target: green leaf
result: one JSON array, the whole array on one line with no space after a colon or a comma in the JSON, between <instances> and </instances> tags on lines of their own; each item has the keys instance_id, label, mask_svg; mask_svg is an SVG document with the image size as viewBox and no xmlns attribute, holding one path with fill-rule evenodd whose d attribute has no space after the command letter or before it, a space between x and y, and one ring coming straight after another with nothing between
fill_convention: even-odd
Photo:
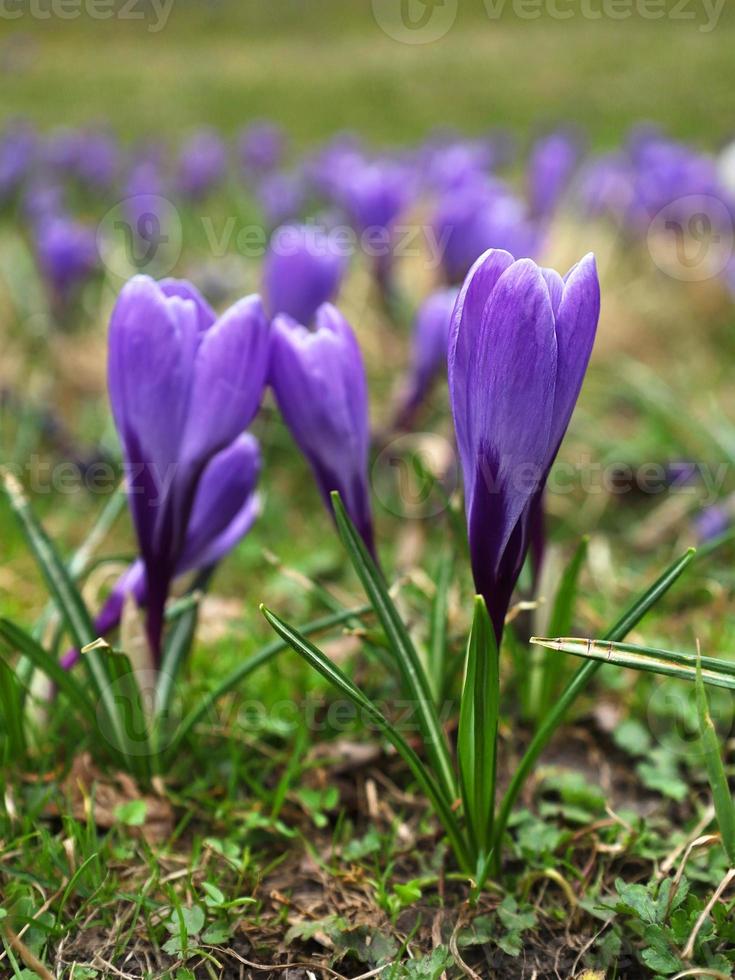
<instances>
[{"instance_id":1,"label":"green leaf","mask_svg":"<svg viewBox=\"0 0 735 980\"><path fill-rule=\"evenodd\" d=\"M501 803L494 833L494 855L495 869L499 870L499 856L502 839L514 803L525 781L539 756L563 720L569 707L590 681L601 665L601 661L591 661L582 665L570 680L564 691L548 712L517 767ZM671 564L644 594L639 597L610 629L604 639L615 642L621 642L627 633L632 630L671 587L693 560L695 555L694 549L689 549L683 556Z\"/></svg>"},{"instance_id":2,"label":"green leaf","mask_svg":"<svg viewBox=\"0 0 735 980\"><path fill-rule=\"evenodd\" d=\"M695 681L697 672L697 657L691 654L611 641L569 637L549 638L532 637L530 643L552 650L571 654L584 659L613 664L622 667L669 676L688 681ZM705 684L735 690L735 664L727 661L714 658L701 658L702 678Z\"/></svg>"},{"instance_id":3,"label":"green leaf","mask_svg":"<svg viewBox=\"0 0 735 980\"><path fill-rule=\"evenodd\" d=\"M585 535L578 545L562 576L555 598L547 630L551 636L567 635L572 627L580 574L587 557L589 538ZM546 712L560 684L563 671L563 661L547 656L544 661L539 699L541 716Z\"/></svg>"},{"instance_id":4,"label":"green leaf","mask_svg":"<svg viewBox=\"0 0 735 980\"><path fill-rule=\"evenodd\" d=\"M480 859L485 858L491 846L495 795L497 734L499 707L499 658L494 630L483 598L476 595L473 621L468 642L465 677L460 706L457 753L464 810L470 832Z\"/></svg>"},{"instance_id":5,"label":"green leaf","mask_svg":"<svg viewBox=\"0 0 735 980\"><path fill-rule=\"evenodd\" d=\"M702 658L698 657L696 676L696 686L697 706L701 736L704 750L704 756L708 779L712 792L715 811L723 845L731 863L735 864L735 807L725 771L718 737L710 715L708 702L703 681Z\"/></svg>"},{"instance_id":6,"label":"green leaf","mask_svg":"<svg viewBox=\"0 0 735 980\"><path fill-rule=\"evenodd\" d=\"M430 681L436 703L440 705L447 681L446 655L447 643L447 617L449 592L454 564L454 556L452 550L447 550L440 559L436 577L436 592L432 603L429 630L429 639L428 660Z\"/></svg>"},{"instance_id":7,"label":"green leaf","mask_svg":"<svg viewBox=\"0 0 735 980\"><path fill-rule=\"evenodd\" d=\"M117 805L114 810L114 817L121 823L127 826L135 827L144 825L147 812L147 806L145 800L131 800Z\"/></svg>"},{"instance_id":8,"label":"green leaf","mask_svg":"<svg viewBox=\"0 0 735 980\"><path fill-rule=\"evenodd\" d=\"M95 710L84 689L79 683L72 672L64 670L55 658L48 653L33 637L8 619L0 619L0 637L10 649L19 653L37 668L41 670L87 721L96 726L97 722Z\"/></svg>"},{"instance_id":9,"label":"green leaf","mask_svg":"<svg viewBox=\"0 0 735 980\"><path fill-rule=\"evenodd\" d=\"M426 751L446 800L451 804L456 800L458 793L446 737L438 718L429 682L407 630L390 597L381 573L351 521L337 492L331 495L338 531L351 561L385 633L401 676L405 694L414 701Z\"/></svg>"},{"instance_id":10,"label":"green leaf","mask_svg":"<svg viewBox=\"0 0 735 980\"><path fill-rule=\"evenodd\" d=\"M8 740L7 744L9 757L17 761L21 760L25 754L26 744L23 720L23 691L14 671L5 660L0 659L0 718L1 728Z\"/></svg>"},{"instance_id":11,"label":"green leaf","mask_svg":"<svg viewBox=\"0 0 735 980\"><path fill-rule=\"evenodd\" d=\"M0 470L2 481L10 506L20 523L26 539L52 595L68 627L75 645L81 649L93 643L95 636L94 627L88 610L69 572L48 535L33 514L27 499L14 475L6 470ZM93 650L84 660L90 676L109 722L114 741L113 747L124 756L124 733L110 686L110 677L105 668L104 660ZM138 770L137 760L131 759L131 768Z\"/></svg>"},{"instance_id":12,"label":"green leaf","mask_svg":"<svg viewBox=\"0 0 735 980\"><path fill-rule=\"evenodd\" d=\"M317 648L298 632L262 605L260 610L273 628L288 644L341 693L351 699L368 719L377 725L401 756L421 788L432 804L447 834L460 866L469 872L471 864L466 846L450 803L434 780L433 776L415 752L372 702Z\"/></svg>"},{"instance_id":13,"label":"green leaf","mask_svg":"<svg viewBox=\"0 0 735 980\"><path fill-rule=\"evenodd\" d=\"M203 695L196 705L185 717L176 729L166 750L164 757L166 764L173 759L187 736L199 722L213 711L217 701L238 686L252 673L290 646L286 640L276 640L262 648L228 675L213 689ZM319 618L305 625L301 630L302 635L307 636L318 633L360 617L371 611L371 606L362 605Z\"/></svg>"},{"instance_id":14,"label":"green leaf","mask_svg":"<svg viewBox=\"0 0 735 980\"><path fill-rule=\"evenodd\" d=\"M624 911L635 916L645 923L650 924L656 924L658 920L658 915L656 903L645 885L635 883L631 884L621 879L616 879L615 887L620 899L616 906L616 911Z\"/></svg>"}]
</instances>

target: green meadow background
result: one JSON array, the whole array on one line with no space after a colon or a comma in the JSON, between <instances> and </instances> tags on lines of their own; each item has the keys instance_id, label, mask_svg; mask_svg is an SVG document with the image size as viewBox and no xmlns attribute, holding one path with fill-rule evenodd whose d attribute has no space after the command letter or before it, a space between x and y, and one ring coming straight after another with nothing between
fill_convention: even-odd
<instances>
[{"instance_id":1,"label":"green meadow background","mask_svg":"<svg viewBox=\"0 0 735 980\"><path fill-rule=\"evenodd\" d=\"M60 0L69 18L32 16L47 0L4 0L0 7L0 110L5 118L21 114L44 126L108 120L127 138L150 134L178 135L205 122L233 132L247 120L268 115L287 127L299 147L344 128L356 130L380 143L409 143L439 124L478 134L498 124L529 138L537 128L564 121L583 126L595 146L613 146L631 123L643 119L657 120L676 136L715 146L735 131L735 12L728 0L715 29L706 31L712 0L663 0L668 14L662 20L646 20L635 12L637 0L630 0L631 16L621 20L580 16L580 0L556 0L560 9L575 12L564 21L544 15L534 21L519 17L509 0L500 19L489 18L482 0L459 0L455 24L442 39L426 44L405 44L388 37L376 21L371 0L245 0L226 2L173 1L164 25L154 32L159 17L146 0L129 0L137 20L116 16L104 21L76 13L86 8L84 0ZM613 10L626 11L625 0L605 0ZM586 0L597 11L604 0Z\"/></svg>"}]
</instances>

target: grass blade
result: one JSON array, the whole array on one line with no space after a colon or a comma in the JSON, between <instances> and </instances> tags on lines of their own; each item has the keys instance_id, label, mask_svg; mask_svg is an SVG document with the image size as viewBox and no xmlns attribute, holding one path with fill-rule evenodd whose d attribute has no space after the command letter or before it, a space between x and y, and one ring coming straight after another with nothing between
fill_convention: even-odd
<instances>
[{"instance_id":1,"label":"grass blade","mask_svg":"<svg viewBox=\"0 0 735 980\"><path fill-rule=\"evenodd\" d=\"M276 640L262 648L223 679L217 686L202 697L196 706L184 718L174 732L166 749L165 760L170 763L186 738L196 725L213 711L217 701L240 685L248 676L289 647L288 643L282 640ZM363 605L328 615L313 621L302 627L301 632L305 637L351 621L372 611L370 605Z\"/></svg>"},{"instance_id":2,"label":"grass blade","mask_svg":"<svg viewBox=\"0 0 735 980\"><path fill-rule=\"evenodd\" d=\"M470 873L475 869L471 867L466 846L450 803L426 766L393 725L386 719L375 705L317 648L304 637L262 605L261 611L274 630L301 656L342 694L349 698L379 728L401 756L424 793L432 804L447 834L460 866Z\"/></svg>"},{"instance_id":3,"label":"grass blade","mask_svg":"<svg viewBox=\"0 0 735 980\"><path fill-rule=\"evenodd\" d=\"M729 787L724 767L719 740L710 715L708 702L703 680L700 658L698 658L696 674L696 697L700 729L709 784L711 788L717 821L724 847L732 866L735 866L735 805Z\"/></svg>"},{"instance_id":4,"label":"grass blade","mask_svg":"<svg viewBox=\"0 0 735 980\"><path fill-rule=\"evenodd\" d=\"M495 635L483 597L476 596L473 621L468 641L465 677L460 706L457 753L464 810L471 837L475 844L479 859L485 861L491 846L495 792L497 735L499 704L499 658Z\"/></svg>"},{"instance_id":5,"label":"grass blade","mask_svg":"<svg viewBox=\"0 0 735 980\"><path fill-rule=\"evenodd\" d=\"M14 475L7 470L1 470L2 480L11 508L18 519L34 557L68 627L74 643L79 648L91 646L96 637L90 615L77 588L51 540L33 514L27 498ZM111 679L104 661L94 649L83 659L116 739L118 751L124 754L125 735L110 686Z\"/></svg>"},{"instance_id":6,"label":"grass blade","mask_svg":"<svg viewBox=\"0 0 735 980\"><path fill-rule=\"evenodd\" d=\"M523 785L537 759L562 721L568 709L595 674L601 665L601 661L588 661L577 670L560 696L554 703L530 743L515 772L501 803L494 833L494 869L499 871L499 857L502 840L512 808ZM646 614L672 586L695 558L695 549L689 549L684 555L672 563L644 594L639 597L610 629L603 639L617 642L622 641L627 633L636 626Z\"/></svg>"},{"instance_id":7,"label":"grass blade","mask_svg":"<svg viewBox=\"0 0 735 980\"><path fill-rule=\"evenodd\" d=\"M40 669L86 720L96 726L97 722L95 710L84 689L72 673L63 669L55 658L50 654L28 633L12 622L3 618L0 622L0 637L7 646L27 659L35 668Z\"/></svg>"},{"instance_id":8,"label":"grass blade","mask_svg":"<svg viewBox=\"0 0 735 980\"><path fill-rule=\"evenodd\" d=\"M431 610L428 657L428 673L436 704L440 707L447 683L446 658L448 598L454 564L454 556L451 550L441 556L436 578L436 591Z\"/></svg>"},{"instance_id":9,"label":"grass blade","mask_svg":"<svg viewBox=\"0 0 735 980\"><path fill-rule=\"evenodd\" d=\"M423 740L429 759L447 800L451 804L457 799L458 791L446 737L439 721L428 679L407 630L390 597L381 573L369 553L361 537L350 520L338 493L331 494L338 531L352 563L386 635L401 676L405 693L415 704Z\"/></svg>"},{"instance_id":10,"label":"grass blade","mask_svg":"<svg viewBox=\"0 0 735 980\"><path fill-rule=\"evenodd\" d=\"M19 761L25 756L26 742L23 721L23 715L22 688L13 669L5 660L0 659L0 710L2 714L2 728L7 739L7 753L4 760L6 765L10 760Z\"/></svg>"},{"instance_id":11,"label":"grass blade","mask_svg":"<svg viewBox=\"0 0 735 980\"><path fill-rule=\"evenodd\" d=\"M544 638L532 637L530 643L551 650L567 653L589 660L600 661L622 667L660 674L695 682L700 661L703 683L735 691L735 664L713 658L699 658L695 655L630 644L580 638Z\"/></svg>"},{"instance_id":12,"label":"grass blade","mask_svg":"<svg viewBox=\"0 0 735 980\"><path fill-rule=\"evenodd\" d=\"M554 636L566 635L571 631L578 589L579 577L587 557L589 539L586 535L580 542L563 573L554 601L548 626L549 635ZM540 689L538 697L538 709L534 717L540 718L547 712L555 694L561 685L564 665L561 658L554 658L547 655L543 660L542 665Z\"/></svg>"}]
</instances>

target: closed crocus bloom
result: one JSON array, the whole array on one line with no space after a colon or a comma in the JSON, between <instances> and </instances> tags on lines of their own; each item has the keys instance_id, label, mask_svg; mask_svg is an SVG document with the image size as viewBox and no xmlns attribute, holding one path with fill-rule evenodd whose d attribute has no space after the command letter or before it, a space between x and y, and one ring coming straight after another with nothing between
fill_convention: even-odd
<instances>
[{"instance_id":1,"label":"closed crocus bloom","mask_svg":"<svg viewBox=\"0 0 735 980\"><path fill-rule=\"evenodd\" d=\"M549 135L539 140L534 146L530 156L528 172L528 189L531 211L536 218L547 219L553 215L569 185L579 162L580 152L578 141L571 134L560 131Z\"/></svg>"},{"instance_id":2,"label":"closed crocus bloom","mask_svg":"<svg viewBox=\"0 0 735 980\"><path fill-rule=\"evenodd\" d=\"M335 297L346 268L346 258L336 251L325 229L309 225L285 225L274 231L264 265L264 290L267 307L271 316L286 314L298 322L309 326L319 306Z\"/></svg>"},{"instance_id":3,"label":"closed crocus bloom","mask_svg":"<svg viewBox=\"0 0 735 980\"><path fill-rule=\"evenodd\" d=\"M218 318L190 283L169 279L158 284L146 276L136 276L125 285L112 312L109 337L108 385L114 418L122 442L130 505L147 579L147 629L154 658L160 654L163 611L170 584L181 562L190 539L193 509L204 472L212 459L235 440L251 422L260 405L268 368L269 328L259 297L253 295L240 300Z\"/></svg>"},{"instance_id":4,"label":"closed crocus bloom","mask_svg":"<svg viewBox=\"0 0 735 980\"><path fill-rule=\"evenodd\" d=\"M98 257L95 230L63 214L53 214L38 221L35 237L39 267L51 290L53 304L60 313L74 292L98 267Z\"/></svg>"},{"instance_id":5,"label":"closed crocus bloom","mask_svg":"<svg viewBox=\"0 0 735 980\"><path fill-rule=\"evenodd\" d=\"M177 184L180 193L191 200L202 200L224 177L227 170L227 152L224 142L214 130L203 129L189 138L182 148L178 163Z\"/></svg>"},{"instance_id":6,"label":"closed crocus bloom","mask_svg":"<svg viewBox=\"0 0 735 980\"><path fill-rule=\"evenodd\" d=\"M184 545L175 570L176 577L210 568L218 564L250 530L259 513L260 505L255 489L261 468L260 450L256 439L247 433L236 439L231 445L214 456L205 468L198 486ZM139 606L145 606L148 596L145 562L139 559L130 565L117 581L94 624L97 635L103 636L119 625L126 596L132 596ZM79 650L69 650L61 660L62 667L69 668L79 660Z\"/></svg>"},{"instance_id":7,"label":"closed crocus bloom","mask_svg":"<svg viewBox=\"0 0 735 980\"><path fill-rule=\"evenodd\" d=\"M313 332L286 315L279 316L273 321L270 380L282 415L294 439L311 466L326 506L331 510L330 492L339 491L346 509L370 550L373 551L373 532L367 472L369 441L368 401L366 377L360 349L350 326L334 305L325 304L317 310Z\"/></svg>"},{"instance_id":8,"label":"closed crocus bloom","mask_svg":"<svg viewBox=\"0 0 735 980\"><path fill-rule=\"evenodd\" d=\"M458 293L456 289L451 288L438 291L430 295L419 308L415 321L412 348L412 360L410 376L401 400L397 423L400 428L409 425L414 414L425 398L438 374L444 370L446 365L451 320Z\"/></svg>"},{"instance_id":9,"label":"closed crocus bloom","mask_svg":"<svg viewBox=\"0 0 735 980\"><path fill-rule=\"evenodd\" d=\"M267 174L275 170L282 162L286 149L286 136L280 127L273 123L266 121L259 121L254 123L243 132L238 141L238 151L242 168L246 176L257 176Z\"/></svg>"},{"instance_id":10,"label":"closed crocus bloom","mask_svg":"<svg viewBox=\"0 0 735 980\"><path fill-rule=\"evenodd\" d=\"M599 315L600 295L594 256L588 255L562 279L555 271L541 268L529 259L516 261L508 252L492 249L479 258L466 279L453 314L448 361L450 396L465 487L465 501L472 568L477 590L485 599L499 641L510 599L528 549L541 493L574 409L592 349Z\"/></svg>"},{"instance_id":11,"label":"closed crocus bloom","mask_svg":"<svg viewBox=\"0 0 735 980\"><path fill-rule=\"evenodd\" d=\"M501 183L483 179L457 187L442 197L434 218L434 230L441 249L441 260L445 278L449 284L460 284L477 258L489 248L506 249L521 258L535 255L540 246L540 234L535 225L530 221L524 204L510 193Z\"/></svg>"}]
</instances>

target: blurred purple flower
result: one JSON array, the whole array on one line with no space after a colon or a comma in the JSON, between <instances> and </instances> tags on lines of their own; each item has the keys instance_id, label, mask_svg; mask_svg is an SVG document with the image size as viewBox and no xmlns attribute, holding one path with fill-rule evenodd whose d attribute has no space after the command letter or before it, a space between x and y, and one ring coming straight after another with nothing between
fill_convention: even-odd
<instances>
[{"instance_id":1,"label":"blurred purple flower","mask_svg":"<svg viewBox=\"0 0 735 980\"><path fill-rule=\"evenodd\" d=\"M532 149L528 166L528 191L531 213L536 219L549 219L556 211L562 198L569 186L580 159L580 148L578 139L568 132L560 131L550 134L538 140Z\"/></svg>"},{"instance_id":2,"label":"blurred purple flower","mask_svg":"<svg viewBox=\"0 0 735 980\"><path fill-rule=\"evenodd\" d=\"M517 261L505 251L491 250L480 257L466 279L454 311L449 344L449 390L465 487L465 501L472 568L477 592L484 596L499 642L511 596L526 556L545 483L575 406L592 349L599 315L600 293L594 258L589 254L562 279L554 270L542 269L529 259Z\"/></svg>"},{"instance_id":3,"label":"blurred purple flower","mask_svg":"<svg viewBox=\"0 0 735 980\"><path fill-rule=\"evenodd\" d=\"M220 452L230 446L251 422L260 404L268 370L269 328L260 300L256 295L241 299L218 318L194 287L185 281L167 280L157 283L145 276L136 276L123 287L112 314L109 335L108 384L113 414L122 444L130 506L147 579L147 632L154 660L160 657L164 607L172 580L191 550L193 509L206 469Z\"/></svg>"},{"instance_id":4,"label":"blurred purple flower","mask_svg":"<svg viewBox=\"0 0 735 980\"><path fill-rule=\"evenodd\" d=\"M732 523L732 518L727 509L721 505L712 505L701 511L695 518L693 524L695 534L698 543L703 544L716 538L728 531Z\"/></svg>"},{"instance_id":5,"label":"blurred purple flower","mask_svg":"<svg viewBox=\"0 0 735 980\"><path fill-rule=\"evenodd\" d=\"M226 146L221 138L213 129L202 129L189 138L183 145L179 156L176 181L179 192L186 198L192 200L202 200L225 178L228 163Z\"/></svg>"},{"instance_id":6,"label":"blurred purple flower","mask_svg":"<svg viewBox=\"0 0 735 980\"><path fill-rule=\"evenodd\" d=\"M327 231L322 226L308 225L283 225L273 233L264 264L263 278L266 306L271 316L282 313L305 325L310 325L318 307L335 297L347 267L347 258L338 253Z\"/></svg>"},{"instance_id":7,"label":"blurred purple flower","mask_svg":"<svg viewBox=\"0 0 735 980\"><path fill-rule=\"evenodd\" d=\"M79 286L92 275L99 263L95 230L63 214L58 214L41 218L36 227L35 242L39 267L52 292L54 301L63 306Z\"/></svg>"},{"instance_id":8,"label":"blurred purple flower","mask_svg":"<svg viewBox=\"0 0 735 980\"><path fill-rule=\"evenodd\" d=\"M174 572L175 577L205 570L217 565L239 542L248 533L259 514L260 502L255 490L261 467L260 450L256 439L247 433L238 437L231 445L214 456L204 469L197 490L187 530L185 545ZM103 636L119 625L126 596L131 595L139 606L145 606L148 596L145 562L137 558L118 579L94 624L97 635ZM69 650L60 661L64 668L71 668L80 659L78 650Z\"/></svg>"},{"instance_id":9,"label":"blurred purple flower","mask_svg":"<svg viewBox=\"0 0 735 980\"><path fill-rule=\"evenodd\" d=\"M412 348L412 363L408 380L400 399L396 425L403 428L408 426L417 410L423 402L436 378L446 367L450 327L453 311L458 295L458 289L444 289L431 294L419 308L415 319Z\"/></svg>"},{"instance_id":10,"label":"blurred purple flower","mask_svg":"<svg viewBox=\"0 0 735 980\"><path fill-rule=\"evenodd\" d=\"M16 193L21 185L31 173L38 156L38 136L29 123L17 121L9 124L0 136L0 201L4 201Z\"/></svg>"},{"instance_id":11,"label":"blurred purple flower","mask_svg":"<svg viewBox=\"0 0 735 980\"><path fill-rule=\"evenodd\" d=\"M369 425L367 383L361 353L352 329L338 310L330 304L323 304L315 314L316 329L312 331L288 316L277 316L273 322L270 380L279 408L294 439L311 466L325 504L331 513L330 491L339 491L346 509L370 551L374 553L373 529L368 476Z\"/></svg>"},{"instance_id":12,"label":"blurred purple flower","mask_svg":"<svg viewBox=\"0 0 735 980\"><path fill-rule=\"evenodd\" d=\"M245 174L250 177L259 177L270 173L277 169L283 162L286 151L286 137L282 129L274 123L266 121L260 121L252 124L242 132L238 140L238 154L241 166Z\"/></svg>"},{"instance_id":13,"label":"blurred purple flower","mask_svg":"<svg viewBox=\"0 0 735 980\"><path fill-rule=\"evenodd\" d=\"M540 231L529 219L524 204L509 193L501 183L484 180L464 185L446 194L441 198L433 220L434 230L441 249L442 264L446 280L449 284L460 284L477 257L490 248L504 249L519 257L533 257L540 248Z\"/></svg>"},{"instance_id":14,"label":"blurred purple flower","mask_svg":"<svg viewBox=\"0 0 735 980\"><path fill-rule=\"evenodd\" d=\"M266 221L269 227L274 227L297 218L305 202L305 189L303 179L299 174L280 172L268 175L259 182L257 189L257 197L265 215Z\"/></svg>"}]
</instances>

